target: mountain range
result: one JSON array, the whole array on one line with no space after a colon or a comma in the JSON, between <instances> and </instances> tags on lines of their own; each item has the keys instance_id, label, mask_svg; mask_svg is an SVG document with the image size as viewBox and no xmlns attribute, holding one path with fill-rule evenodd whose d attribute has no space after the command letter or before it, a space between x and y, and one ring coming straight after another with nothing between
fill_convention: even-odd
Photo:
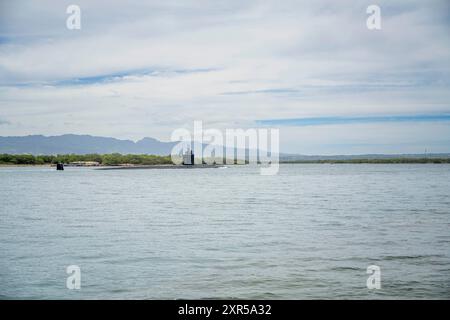
<instances>
[{"instance_id":1,"label":"mountain range","mask_svg":"<svg viewBox=\"0 0 450 320\"><path fill-rule=\"evenodd\" d=\"M50 136L36 135L22 136L0 137L0 153L19 154L47 155L58 154L89 154L93 153L106 154L110 153L133 154L169 155L176 142L162 142L153 138L144 138L136 142L129 140L122 140L114 138L85 135L66 134L58 136Z\"/></svg>"},{"instance_id":2,"label":"mountain range","mask_svg":"<svg viewBox=\"0 0 450 320\"><path fill-rule=\"evenodd\" d=\"M177 142L163 142L153 138L146 137L136 142L129 140L124 140L108 137L103 137L87 135L65 134L66 135L54 136L35 135L0 137L0 153L17 154L49 155L62 154L89 154L93 153L104 154L114 153L129 154L140 154L169 155ZM377 159L401 157L418 158L429 157L433 158L442 157L449 158L450 154L446 153L437 153L435 154L375 154L353 155L309 155L287 154L280 154L280 160L285 161L308 160L337 160L362 158L369 159Z\"/></svg>"}]
</instances>

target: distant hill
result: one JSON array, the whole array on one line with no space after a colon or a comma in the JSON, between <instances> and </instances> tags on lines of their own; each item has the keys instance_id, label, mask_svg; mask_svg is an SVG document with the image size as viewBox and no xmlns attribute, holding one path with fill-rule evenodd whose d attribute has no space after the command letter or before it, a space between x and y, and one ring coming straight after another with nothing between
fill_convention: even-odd
<instances>
[{"instance_id":1,"label":"distant hill","mask_svg":"<svg viewBox=\"0 0 450 320\"><path fill-rule=\"evenodd\" d=\"M386 159L407 158L411 159L428 158L450 158L450 153L430 153L424 154L368 154L346 155L307 155L285 154L280 154L280 160L286 162L293 161L291 162L300 161L307 161L330 160L344 160L367 159Z\"/></svg>"},{"instance_id":2,"label":"distant hill","mask_svg":"<svg viewBox=\"0 0 450 320\"><path fill-rule=\"evenodd\" d=\"M178 142L163 142L153 138L144 138L136 142L129 140L122 140L114 138L85 135L66 134L59 136L50 136L36 135L22 136L0 137L0 153L15 154L49 155L64 154L90 154L94 153L101 154L119 153L124 154L143 154L160 155L165 156L170 154L173 148ZM229 155L233 153L232 149L224 149L224 152L228 151Z\"/></svg>"},{"instance_id":3,"label":"distant hill","mask_svg":"<svg viewBox=\"0 0 450 320\"><path fill-rule=\"evenodd\" d=\"M153 138L144 138L136 142L129 140L122 140L114 138L85 135L66 134L58 136L47 136L39 135L0 137L0 153L17 154L49 155L62 154L89 154L93 153L104 154L116 153L127 154L138 154L169 155L177 142L163 142ZM446 158L450 157L449 153L423 154L374 154L352 155L334 155L330 156L318 155L309 155L287 154L280 154L280 161L303 161L326 160L367 159L406 158ZM230 150L227 154L233 154Z\"/></svg>"},{"instance_id":4,"label":"distant hill","mask_svg":"<svg viewBox=\"0 0 450 320\"><path fill-rule=\"evenodd\" d=\"M111 153L136 154L169 155L176 142L164 142L151 138L144 138L136 142L129 140L122 140L113 138L84 135L67 134L59 136L48 136L38 135L7 137L0 137L0 153L19 154L47 155L58 154L88 154L93 153L106 154Z\"/></svg>"}]
</instances>

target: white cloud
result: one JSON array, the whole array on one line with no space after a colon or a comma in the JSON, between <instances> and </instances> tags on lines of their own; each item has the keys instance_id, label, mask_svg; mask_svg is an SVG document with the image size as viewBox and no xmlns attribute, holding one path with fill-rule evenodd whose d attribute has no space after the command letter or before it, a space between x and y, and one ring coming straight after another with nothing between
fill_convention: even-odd
<instances>
[{"instance_id":1,"label":"white cloud","mask_svg":"<svg viewBox=\"0 0 450 320\"><path fill-rule=\"evenodd\" d=\"M221 3L214 1L138 1L76 2L82 8L82 31L70 31L65 28L66 8L70 3L15 1L2 5L0 26L0 82L0 110L2 115L19 125L1 127L0 134L60 133L85 133L137 139L147 135L167 140L172 130L198 119L211 126L223 127L253 125L253 120L310 116L450 112L450 44L448 40L448 1L437 1L432 4L415 1L378 1L382 11L382 31L368 31L365 25L367 1L347 1L342 2L328 1L229 1ZM73 85L72 81L77 78L105 76L115 74L126 75L109 81ZM354 136L354 126L342 127L341 135ZM390 124L418 138L420 131ZM329 128L301 128L303 135L307 130L328 132ZM284 144L290 151L296 144L291 141ZM380 144L388 137L378 136Z\"/></svg>"}]
</instances>

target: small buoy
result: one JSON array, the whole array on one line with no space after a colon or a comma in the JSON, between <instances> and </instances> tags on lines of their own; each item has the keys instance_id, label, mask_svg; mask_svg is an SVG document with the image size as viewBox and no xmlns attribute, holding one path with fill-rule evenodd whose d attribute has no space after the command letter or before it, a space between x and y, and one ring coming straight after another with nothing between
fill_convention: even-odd
<instances>
[{"instance_id":1,"label":"small buoy","mask_svg":"<svg viewBox=\"0 0 450 320\"><path fill-rule=\"evenodd\" d=\"M64 166L63 163L57 163L56 168L56 170L64 170Z\"/></svg>"}]
</instances>

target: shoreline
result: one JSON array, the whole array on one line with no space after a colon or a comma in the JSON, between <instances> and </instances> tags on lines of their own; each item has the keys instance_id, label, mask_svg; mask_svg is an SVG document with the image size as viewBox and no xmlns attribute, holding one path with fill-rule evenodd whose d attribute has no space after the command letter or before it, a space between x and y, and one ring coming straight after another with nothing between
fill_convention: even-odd
<instances>
[{"instance_id":1,"label":"shoreline","mask_svg":"<svg viewBox=\"0 0 450 320\"><path fill-rule=\"evenodd\" d=\"M0 164L0 168L5 167L52 167L52 165L48 164Z\"/></svg>"},{"instance_id":2,"label":"shoreline","mask_svg":"<svg viewBox=\"0 0 450 320\"><path fill-rule=\"evenodd\" d=\"M316 164L333 164L337 165L344 164L351 164L355 165L364 164L374 164L372 165L385 164L397 165L406 164L419 164L446 165L450 164L450 159L431 159L428 161L420 161L420 159L410 161L400 160L402 161L358 160L353 161L349 160L324 160L302 161L283 161L279 162L280 165L289 164L293 165L297 164L301 165ZM64 165L65 168L87 168L97 170L110 170L155 169L195 169L218 168L229 166L225 164L223 165L192 165L194 166L186 165L145 165L123 166L110 166L106 165L92 166L78 166ZM0 168L28 168L32 167L37 168L56 168L56 165L46 164L0 164Z\"/></svg>"},{"instance_id":3,"label":"shoreline","mask_svg":"<svg viewBox=\"0 0 450 320\"><path fill-rule=\"evenodd\" d=\"M226 166L222 165L137 165L135 166L118 166L98 167L93 169L98 170L122 170L143 169L201 169L222 168Z\"/></svg>"}]
</instances>

